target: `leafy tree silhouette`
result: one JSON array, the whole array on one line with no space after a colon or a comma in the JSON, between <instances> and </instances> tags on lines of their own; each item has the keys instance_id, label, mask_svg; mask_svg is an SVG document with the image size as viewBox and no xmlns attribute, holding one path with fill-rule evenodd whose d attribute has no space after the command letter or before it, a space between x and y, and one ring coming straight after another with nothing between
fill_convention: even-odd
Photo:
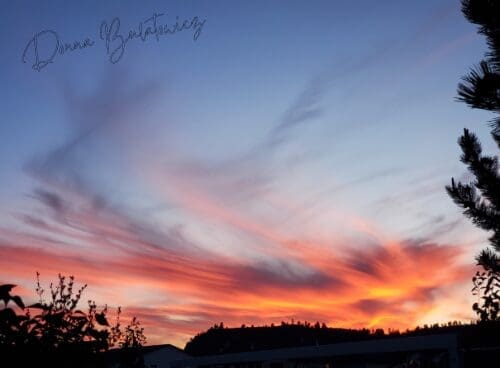
<instances>
[{"instance_id":1,"label":"leafy tree silhouette","mask_svg":"<svg viewBox=\"0 0 500 368\"><path fill-rule=\"evenodd\" d=\"M465 129L458 141L462 151L461 160L476 179L467 185L452 179L451 184L445 188L455 203L464 208L464 214L471 219L476 226L493 233L489 239L491 246L481 251L476 259L478 264L483 270L477 272L473 280L473 293L479 296L479 302L473 304L473 309L478 315L481 321L499 320L500 294L500 179L498 163L498 157L483 155L481 145L476 135ZM462 0L462 12L470 22L478 25L478 32L486 37L489 50L484 59L464 77L458 87L458 100L464 102L473 108L483 109L498 114L500 110L500 2L496 0ZM491 123L492 130L491 135L500 149L500 117L497 116Z\"/></svg>"},{"instance_id":2,"label":"leafy tree silhouette","mask_svg":"<svg viewBox=\"0 0 500 368\"><path fill-rule=\"evenodd\" d=\"M0 356L14 362L21 367L28 366L35 360L38 366L67 367L99 366L105 363L102 354L114 346L127 349L126 357L137 361L137 348L141 347L146 341L142 328L136 318L122 330L120 322L121 311L119 307L115 323L112 327L108 321L107 316L108 310L107 306L99 309L94 301L88 301L88 307L86 312L77 308L87 284L75 290L74 277L59 276L57 284L50 284L48 301L44 298L45 292L40 283L37 272L36 292L40 301L26 307L20 297L11 295L11 290L16 286L11 284L0 285L0 298L4 303L4 308L0 310ZM20 309L25 311L24 315L9 307L11 301ZM35 315L30 314L32 310L37 311Z\"/></svg>"}]
</instances>

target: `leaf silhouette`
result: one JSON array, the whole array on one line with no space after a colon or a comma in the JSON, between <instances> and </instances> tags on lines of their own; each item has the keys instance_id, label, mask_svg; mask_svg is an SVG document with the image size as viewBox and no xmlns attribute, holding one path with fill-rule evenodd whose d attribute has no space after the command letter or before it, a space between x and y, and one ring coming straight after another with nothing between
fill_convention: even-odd
<instances>
[{"instance_id":1,"label":"leaf silhouette","mask_svg":"<svg viewBox=\"0 0 500 368\"><path fill-rule=\"evenodd\" d=\"M12 290L12 288L16 287L16 285L12 284L3 284L5 285L0 285L0 296L7 294Z\"/></svg>"},{"instance_id":2,"label":"leaf silhouette","mask_svg":"<svg viewBox=\"0 0 500 368\"><path fill-rule=\"evenodd\" d=\"M16 304L16 305L22 309L26 308L25 307L25 306L22 300L19 296L15 296L11 297L11 301L12 299Z\"/></svg>"},{"instance_id":3,"label":"leaf silhouette","mask_svg":"<svg viewBox=\"0 0 500 368\"><path fill-rule=\"evenodd\" d=\"M10 284L3 284L5 285L0 285L0 300L3 300L5 305L12 299L10 292L16 285Z\"/></svg>"},{"instance_id":4,"label":"leaf silhouette","mask_svg":"<svg viewBox=\"0 0 500 368\"><path fill-rule=\"evenodd\" d=\"M105 317L104 313L97 313L95 316L96 320L100 325L109 326L109 324L106 318Z\"/></svg>"},{"instance_id":5,"label":"leaf silhouette","mask_svg":"<svg viewBox=\"0 0 500 368\"><path fill-rule=\"evenodd\" d=\"M35 303L27 307L30 308L34 308L39 309L48 310L48 306L45 305L41 303Z\"/></svg>"}]
</instances>

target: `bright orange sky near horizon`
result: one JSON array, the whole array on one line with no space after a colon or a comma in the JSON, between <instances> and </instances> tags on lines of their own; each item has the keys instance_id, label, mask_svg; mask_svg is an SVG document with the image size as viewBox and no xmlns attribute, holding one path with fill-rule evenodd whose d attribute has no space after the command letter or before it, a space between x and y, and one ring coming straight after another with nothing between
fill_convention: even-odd
<instances>
[{"instance_id":1,"label":"bright orange sky near horizon","mask_svg":"<svg viewBox=\"0 0 500 368\"><path fill-rule=\"evenodd\" d=\"M53 235L49 238L14 232L3 232L1 244L3 256L0 260L0 270L12 278L1 281L21 283L20 294L28 301L34 301L34 270L41 272L42 283L47 287L49 282L56 281L56 273L76 275L77 283L89 284L83 302L90 296L100 305L123 306L125 316L137 316L144 326L149 344L170 342L182 347L188 338L221 321L227 326L278 324L282 321L319 321L335 327L407 329L419 324L469 319L470 297L467 293L473 268L462 259L464 246L436 244L426 241L398 241L381 234L370 233L369 247L350 247L348 240L335 240L330 244L319 242L289 240L278 231L234 214L238 225L226 220L233 217L214 203L204 205L217 207L208 217L245 234L261 239L269 247L258 250L259 259L226 254L215 249L200 248L183 237L179 229L166 234L131 223L131 219L107 209L97 208L85 198L73 196L71 207L64 204L63 221L52 218L36 225L40 229L50 229ZM46 205L49 201L48 192L37 192L38 199ZM64 238L85 245L85 250L74 247ZM358 231L372 226L364 223ZM167 240L172 247L162 246ZM360 221L351 219L352 224Z\"/></svg>"},{"instance_id":2,"label":"bright orange sky near horizon","mask_svg":"<svg viewBox=\"0 0 500 368\"><path fill-rule=\"evenodd\" d=\"M486 43L464 18L457 1L382 2L320 1L255 1L237 5L231 1L199 2L149 0L114 2L11 2L2 9L5 22L0 22L0 48L9 52L0 62L2 114L0 137L0 282L20 285L12 293L21 295L27 303L35 301L35 277L37 270L45 287L60 274L75 276L77 284L89 284L81 303L93 298L99 306L122 307L125 317L136 316L145 328L148 344L171 343L183 347L190 337L221 322L230 327L297 321L323 322L332 327L405 329L428 323L474 319L471 277L475 274L475 254L487 244L488 234L474 227L445 193L451 178L470 181L456 141L465 126L477 133L487 153L493 147L486 122L492 117L454 101L459 78L483 56ZM185 19L205 20L197 38L194 29L127 42L122 58L114 64L98 31L102 22L119 16L123 35L161 13L161 23ZM60 55L37 72L31 41L38 31L50 29L66 42L92 37L94 46ZM50 51L50 38L39 42L41 57Z\"/></svg>"}]
</instances>

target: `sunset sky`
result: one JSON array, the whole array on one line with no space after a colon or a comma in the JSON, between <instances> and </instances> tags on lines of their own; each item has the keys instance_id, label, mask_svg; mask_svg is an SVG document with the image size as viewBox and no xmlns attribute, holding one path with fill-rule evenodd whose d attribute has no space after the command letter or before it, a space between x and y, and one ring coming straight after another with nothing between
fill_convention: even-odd
<instances>
[{"instance_id":1,"label":"sunset sky","mask_svg":"<svg viewBox=\"0 0 500 368\"><path fill-rule=\"evenodd\" d=\"M455 101L457 82L486 52L485 41L461 14L459 1L303 1L78 1L12 1L2 3L0 29L1 65L0 178L0 283L18 283L17 292L28 302L33 301L36 270L46 286L59 273L75 276L78 284L89 283L84 299L94 299L98 305L122 306L125 316L136 315L145 327L149 343L172 343L182 347L191 336L221 321L227 326L258 325L297 320L319 321L335 327L410 328L419 324L472 319L471 278L475 271L474 255L487 244L488 234L472 226L444 191L451 177L469 180L456 140L466 126L478 134L486 151L494 151L486 123L492 116ZM162 25L186 21L184 30L128 40L117 63L113 63L100 36L101 22L109 30L114 17L121 19L118 34L125 36L156 13ZM39 58L47 58L55 48L53 33L65 44L90 39L94 45L54 56L52 62L35 71L32 40L37 33L49 30L38 39Z\"/></svg>"}]
</instances>

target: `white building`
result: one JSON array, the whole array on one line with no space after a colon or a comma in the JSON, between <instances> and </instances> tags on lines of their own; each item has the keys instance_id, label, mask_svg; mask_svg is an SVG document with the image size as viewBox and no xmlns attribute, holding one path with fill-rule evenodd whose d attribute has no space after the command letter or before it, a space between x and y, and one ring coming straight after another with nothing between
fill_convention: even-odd
<instances>
[{"instance_id":1,"label":"white building","mask_svg":"<svg viewBox=\"0 0 500 368\"><path fill-rule=\"evenodd\" d=\"M457 334L436 334L434 335L388 338L381 339L313 346L308 346L236 353L187 358L171 361L159 362L156 368L280 368L393 368L420 367L463 368L462 354L459 348Z\"/></svg>"},{"instance_id":2,"label":"white building","mask_svg":"<svg viewBox=\"0 0 500 368\"><path fill-rule=\"evenodd\" d=\"M146 368L171 368L170 364L172 361L176 361L183 360L191 358L191 356L187 354L181 349L169 344L160 345L148 346L142 348L144 363Z\"/></svg>"}]
</instances>

